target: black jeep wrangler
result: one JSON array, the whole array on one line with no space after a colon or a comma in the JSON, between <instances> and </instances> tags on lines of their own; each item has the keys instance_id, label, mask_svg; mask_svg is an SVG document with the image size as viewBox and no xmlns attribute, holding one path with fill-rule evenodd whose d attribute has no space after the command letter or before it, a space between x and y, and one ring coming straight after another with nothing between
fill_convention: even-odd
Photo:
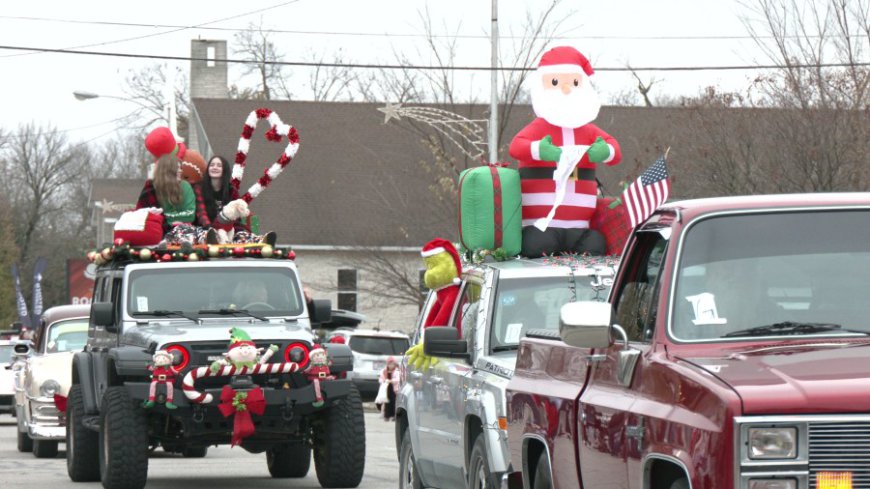
<instances>
[{"instance_id":1,"label":"black jeep wrangler","mask_svg":"<svg viewBox=\"0 0 870 489\"><path fill-rule=\"evenodd\" d=\"M222 388L227 384L238 393L261 387L266 406L262 415L252 415L256 432L240 441L241 448L253 453L265 453L269 471L275 478L300 478L308 474L312 450L318 482L324 487L357 487L364 472L365 448L364 414L359 394L345 373L352 370L352 353L346 345L325 343L334 380L320 381L322 404L316 401L314 386L303 372L316 339L310 324L329 321L330 301L315 301L311 311L303 297L302 288L295 264L277 249L268 253L203 250L184 252L111 247L103 251L96 277L87 344L74 358L72 387L69 394L66 442L67 472L73 481L102 481L105 488L142 488L146 485L149 453L157 447L188 457L204 457L210 445L230 444L235 416L225 417L218 408ZM193 379L195 370L221 359L230 344L229 330L234 327L244 328L258 348L278 346L268 363L298 364L296 372L246 375L203 376L183 389L182 379ZM155 406L146 409L151 379L148 367L156 349L172 352L175 377L171 410L162 388L158 388ZM245 297L245 284L258 283L261 295ZM197 398L209 394L212 402L197 402Z\"/></svg>"}]
</instances>

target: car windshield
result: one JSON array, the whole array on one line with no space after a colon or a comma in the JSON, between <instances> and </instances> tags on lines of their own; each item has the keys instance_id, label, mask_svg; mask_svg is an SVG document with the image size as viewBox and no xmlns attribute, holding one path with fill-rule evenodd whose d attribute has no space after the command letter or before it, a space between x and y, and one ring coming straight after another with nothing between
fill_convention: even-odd
<instances>
[{"instance_id":1,"label":"car windshield","mask_svg":"<svg viewBox=\"0 0 870 489\"><path fill-rule=\"evenodd\" d=\"M769 336L788 337L870 334L870 301L866 301L866 284L870 282L870 232L868 211L827 211L731 215L706 219L691 227L684 237L671 308L671 335L677 340L702 341Z\"/></svg>"},{"instance_id":2,"label":"car windshield","mask_svg":"<svg viewBox=\"0 0 870 489\"><path fill-rule=\"evenodd\" d=\"M13 354L13 345L0 345L0 364L5 363L11 363Z\"/></svg>"},{"instance_id":3,"label":"car windshield","mask_svg":"<svg viewBox=\"0 0 870 489\"><path fill-rule=\"evenodd\" d=\"M133 316L185 317L180 314L192 317L227 315L230 310L244 311L261 316L298 316L304 312L302 295L299 290L293 269L282 267L216 267L212 268L155 268L133 271L130 275L127 302L127 312Z\"/></svg>"},{"instance_id":4,"label":"car windshield","mask_svg":"<svg viewBox=\"0 0 870 489\"><path fill-rule=\"evenodd\" d=\"M75 319L63 321L59 321L51 325L47 334L45 346L45 353L53 353L62 352L79 351L83 349L87 341L88 325L88 318L83 319Z\"/></svg>"},{"instance_id":5,"label":"car windshield","mask_svg":"<svg viewBox=\"0 0 870 489\"><path fill-rule=\"evenodd\" d=\"M529 329L558 330L560 309L565 304L572 301L605 301L608 295L611 281L606 279L601 285L601 278L596 276L576 275L573 281L567 276L504 279L499 281L494 304L493 325L491 332L491 347L493 351L511 350L516 348L520 340Z\"/></svg>"},{"instance_id":6,"label":"car windshield","mask_svg":"<svg viewBox=\"0 0 870 489\"><path fill-rule=\"evenodd\" d=\"M406 338L401 338L377 336L352 335L348 343L351 350L360 353L376 355L402 355L409 349L409 340Z\"/></svg>"}]
</instances>

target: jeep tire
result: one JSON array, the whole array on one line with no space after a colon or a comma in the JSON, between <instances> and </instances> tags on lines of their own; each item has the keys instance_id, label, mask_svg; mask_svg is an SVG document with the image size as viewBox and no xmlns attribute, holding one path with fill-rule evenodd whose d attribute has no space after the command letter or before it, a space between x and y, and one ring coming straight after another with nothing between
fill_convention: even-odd
<instances>
[{"instance_id":1,"label":"jeep tire","mask_svg":"<svg viewBox=\"0 0 870 489\"><path fill-rule=\"evenodd\" d=\"M469 460L468 473L468 487L473 488L494 488L499 487L499 483L490 472L486 450L484 435L481 433L476 437Z\"/></svg>"},{"instance_id":2,"label":"jeep tire","mask_svg":"<svg viewBox=\"0 0 870 489\"><path fill-rule=\"evenodd\" d=\"M333 405L325 411L313 425L313 436L314 440L313 455L317 479L323 488L352 488L358 486L363 476L365 461L365 422L362 404L359 393L355 386L351 385L347 398L335 400Z\"/></svg>"},{"instance_id":3,"label":"jeep tire","mask_svg":"<svg viewBox=\"0 0 870 489\"><path fill-rule=\"evenodd\" d=\"M108 387L103 397L100 418L99 464L102 483L105 489L142 489L146 485L148 466L149 444L145 415L141 410L130 398L126 389L121 386Z\"/></svg>"},{"instance_id":4,"label":"jeep tire","mask_svg":"<svg viewBox=\"0 0 870 489\"><path fill-rule=\"evenodd\" d=\"M18 451L24 453L33 451L33 441L30 437L27 431L21 431L19 428L17 431L17 447Z\"/></svg>"},{"instance_id":5,"label":"jeep tire","mask_svg":"<svg viewBox=\"0 0 870 489\"><path fill-rule=\"evenodd\" d=\"M58 442L55 440L33 440L33 453L36 458L55 458L58 454Z\"/></svg>"},{"instance_id":6,"label":"jeep tire","mask_svg":"<svg viewBox=\"0 0 870 489\"><path fill-rule=\"evenodd\" d=\"M91 482L100 480L99 463L99 437L97 433L85 427L82 423L84 416L84 399L81 385L73 385L69 393L66 438L66 458L68 475L73 482Z\"/></svg>"},{"instance_id":7,"label":"jeep tire","mask_svg":"<svg viewBox=\"0 0 870 489\"><path fill-rule=\"evenodd\" d=\"M306 442L286 445L277 445L266 452L267 465L270 473L273 478L301 478L306 476L310 469L311 457L311 446Z\"/></svg>"}]
</instances>

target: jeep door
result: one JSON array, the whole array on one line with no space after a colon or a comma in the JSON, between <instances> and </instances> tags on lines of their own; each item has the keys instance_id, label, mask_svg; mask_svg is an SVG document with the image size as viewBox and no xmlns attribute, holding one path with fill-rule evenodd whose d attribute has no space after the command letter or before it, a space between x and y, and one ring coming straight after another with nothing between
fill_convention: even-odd
<instances>
[{"instance_id":1,"label":"jeep door","mask_svg":"<svg viewBox=\"0 0 870 489\"><path fill-rule=\"evenodd\" d=\"M615 343L606 349L596 349L592 358L593 364L587 388L580 394L578 412L581 437L578 443L582 482L584 487L639 488L642 478L639 467L645 447L644 438L649 436L648 418L634 413L637 408L652 413L667 408L643 399L644 395L639 387L645 382L655 382L654 378L645 379L643 373L650 363L650 345L657 311L662 271L669 233L652 230L637 232L630 250L624 256L611 299L615 312L615 322L624 329L628 342L614 332Z\"/></svg>"}]
</instances>

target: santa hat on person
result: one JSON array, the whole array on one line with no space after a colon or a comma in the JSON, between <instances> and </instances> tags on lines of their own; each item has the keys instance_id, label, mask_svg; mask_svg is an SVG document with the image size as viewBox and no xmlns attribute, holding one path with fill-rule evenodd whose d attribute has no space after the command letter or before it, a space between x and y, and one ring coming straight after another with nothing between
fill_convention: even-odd
<instances>
[{"instance_id":1,"label":"santa hat on person","mask_svg":"<svg viewBox=\"0 0 870 489\"><path fill-rule=\"evenodd\" d=\"M436 255L440 253L448 253L454 261L458 275L462 270L459 254L455 247L450 241L440 238L435 238L424 245L421 251L421 256L424 258Z\"/></svg>"},{"instance_id":2,"label":"santa hat on person","mask_svg":"<svg viewBox=\"0 0 870 489\"><path fill-rule=\"evenodd\" d=\"M559 73L578 73L583 72L587 76L591 76L595 73L590 63L587 58L576 49L569 46L559 46L551 49L542 55L539 65L536 71L540 74Z\"/></svg>"},{"instance_id":3,"label":"santa hat on person","mask_svg":"<svg viewBox=\"0 0 870 489\"><path fill-rule=\"evenodd\" d=\"M177 142L176 138L168 127L158 127L153 130L146 136L145 145L148 151L154 156L155 160L165 155L171 154L175 154L179 160L183 159L186 152L186 147L184 143Z\"/></svg>"},{"instance_id":4,"label":"santa hat on person","mask_svg":"<svg viewBox=\"0 0 870 489\"><path fill-rule=\"evenodd\" d=\"M230 330L231 338L229 348L230 351L241 346L248 345L252 346L256 346L254 342L251 339L248 333L240 328L235 327Z\"/></svg>"}]
</instances>

